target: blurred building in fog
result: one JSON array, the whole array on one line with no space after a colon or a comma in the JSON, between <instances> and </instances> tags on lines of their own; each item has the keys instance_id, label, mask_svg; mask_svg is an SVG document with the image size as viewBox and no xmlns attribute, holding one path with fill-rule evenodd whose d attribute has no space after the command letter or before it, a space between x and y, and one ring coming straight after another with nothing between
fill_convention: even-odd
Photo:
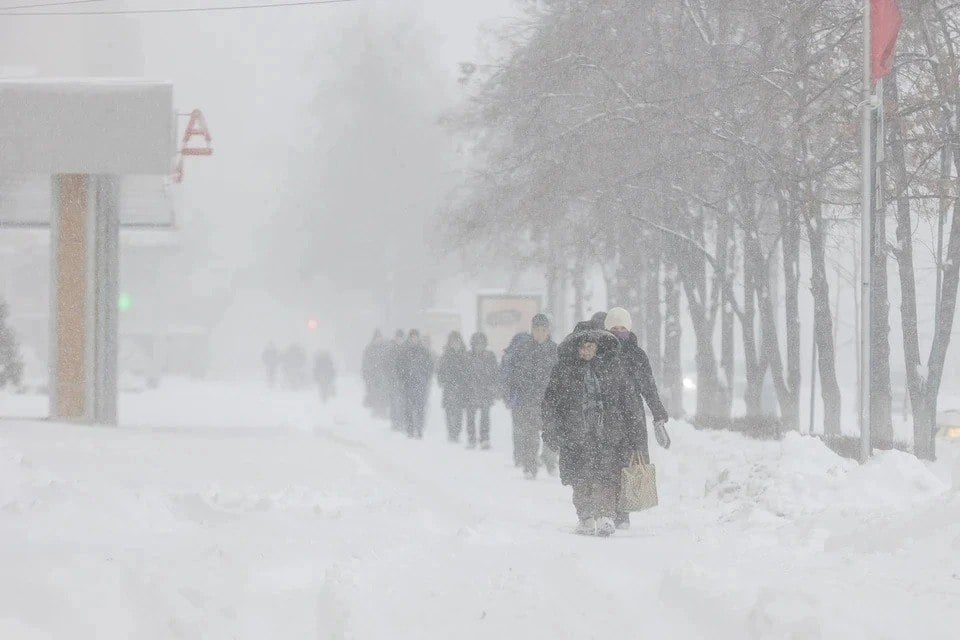
<instances>
[{"instance_id":1,"label":"blurred building in fog","mask_svg":"<svg viewBox=\"0 0 960 640\"><path fill-rule=\"evenodd\" d=\"M120 321L120 351L121 385L143 384L164 375L203 375L207 366L209 337L200 313L203 307L192 302L187 285L192 261L190 230L183 219L178 186L168 179L155 176L125 176L121 185L121 216L125 229L121 232ZM0 176L0 296L9 302L12 324L20 338L26 362L28 383L41 384L45 379L49 338L50 278L49 219L51 208L50 176L17 174ZM68 20L53 18L11 18L0 22L0 77L142 77L144 68L141 35L136 21L123 16L105 16L92 19Z\"/></svg>"}]
</instances>

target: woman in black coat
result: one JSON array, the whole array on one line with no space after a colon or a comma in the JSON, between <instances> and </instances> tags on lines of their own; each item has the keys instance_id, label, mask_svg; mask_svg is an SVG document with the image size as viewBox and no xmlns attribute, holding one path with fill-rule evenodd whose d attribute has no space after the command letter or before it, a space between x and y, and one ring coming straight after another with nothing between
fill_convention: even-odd
<instances>
[{"instance_id":1,"label":"woman in black coat","mask_svg":"<svg viewBox=\"0 0 960 640\"><path fill-rule=\"evenodd\" d=\"M637 391L621 357L619 340L609 332L593 329L573 333L562 343L559 350L560 360L553 370L542 405L545 443L560 452L560 476L563 484L572 486L574 503L580 523L576 532L583 534L609 536L615 531L615 517L620 485L620 471L629 463L623 452L639 439L639 431L642 425L642 412Z\"/></svg>"}]
</instances>

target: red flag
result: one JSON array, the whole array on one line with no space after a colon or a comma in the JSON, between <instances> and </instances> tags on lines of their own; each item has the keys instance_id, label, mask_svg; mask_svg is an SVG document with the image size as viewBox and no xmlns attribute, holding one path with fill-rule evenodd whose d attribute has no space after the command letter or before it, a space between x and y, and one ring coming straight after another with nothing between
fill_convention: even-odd
<instances>
[{"instance_id":1,"label":"red flag","mask_svg":"<svg viewBox=\"0 0 960 640\"><path fill-rule=\"evenodd\" d=\"M872 50L871 54L872 76L874 82L889 75L892 70L896 43L903 20L897 0L871 0L871 36Z\"/></svg>"}]
</instances>

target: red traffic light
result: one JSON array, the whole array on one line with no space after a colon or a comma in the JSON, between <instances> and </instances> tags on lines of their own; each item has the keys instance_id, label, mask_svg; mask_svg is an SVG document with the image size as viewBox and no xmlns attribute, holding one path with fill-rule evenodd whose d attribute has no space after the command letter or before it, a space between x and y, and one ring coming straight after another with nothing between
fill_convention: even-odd
<instances>
[{"instance_id":1,"label":"red traffic light","mask_svg":"<svg viewBox=\"0 0 960 640\"><path fill-rule=\"evenodd\" d=\"M315 319L310 319L307 323L307 328L311 331L316 331L319 327L319 321Z\"/></svg>"}]
</instances>

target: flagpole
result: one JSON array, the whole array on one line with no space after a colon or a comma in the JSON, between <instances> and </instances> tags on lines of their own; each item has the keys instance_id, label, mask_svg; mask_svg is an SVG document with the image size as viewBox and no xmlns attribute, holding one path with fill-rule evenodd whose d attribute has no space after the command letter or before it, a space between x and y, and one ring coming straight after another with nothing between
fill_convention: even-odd
<instances>
[{"instance_id":1,"label":"flagpole","mask_svg":"<svg viewBox=\"0 0 960 640\"><path fill-rule=\"evenodd\" d=\"M861 460L865 462L871 456L871 414L870 410L871 368L872 364L871 343L872 317L871 264L873 223L872 216L873 169L871 137L871 122L873 108L871 50L871 0L864 0L863 107L862 122L862 204L860 249L861 267L861 324L860 394L859 421L861 437Z\"/></svg>"}]
</instances>

